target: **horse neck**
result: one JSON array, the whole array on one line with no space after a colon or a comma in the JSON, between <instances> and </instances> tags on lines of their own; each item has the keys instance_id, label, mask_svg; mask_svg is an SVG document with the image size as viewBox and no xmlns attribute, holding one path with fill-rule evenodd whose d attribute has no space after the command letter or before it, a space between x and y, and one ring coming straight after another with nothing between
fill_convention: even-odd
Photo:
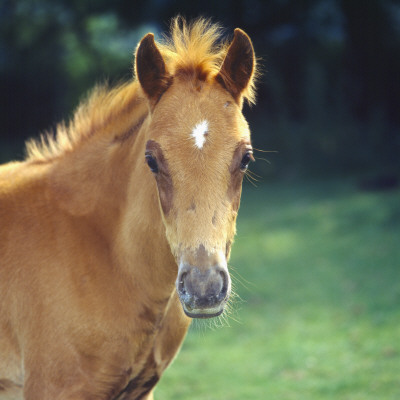
<instances>
[{"instance_id":1,"label":"horse neck","mask_svg":"<svg viewBox=\"0 0 400 400\"><path fill-rule=\"evenodd\" d=\"M174 288L177 272L177 267L166 238L164 225L162 220L156 184L145 162L145 146L148 139L147 134L147 127L151 118L147 113L140 118L141 125L137 132L115 143L113 148L108 148L105 155L100 157L104 166L100 171L101 190L96 197L97 205L91 216L92 222L97 224L99 229L107 235L114 253L115 261L126 276L142 282L152 282L146 285L147 296L153 299L168 297Z\"/></svg>"},{"instance_id":2,"label":"horse neck","mask_svg":"<svg viewBox=\"0 0 400 400\"><path fill-rule=\"evenodd\" d=\"M56 162L51 170L50 185L53 195L60 207L75 217L81 217L103 240L110 248L112 260L124 273L126 277L135 277L140 280L151 280L153 289L166 288L170 293L176 278L177 268L165 236L165 230L161 216L156 185L144 161L145 144L147 139L148 112L146 106L135 110L134 115L123 123L116 113L115 117L118 121L118 130L112 124L107 131L95 134L72 152Z\"/></svg>"}]
</instances>

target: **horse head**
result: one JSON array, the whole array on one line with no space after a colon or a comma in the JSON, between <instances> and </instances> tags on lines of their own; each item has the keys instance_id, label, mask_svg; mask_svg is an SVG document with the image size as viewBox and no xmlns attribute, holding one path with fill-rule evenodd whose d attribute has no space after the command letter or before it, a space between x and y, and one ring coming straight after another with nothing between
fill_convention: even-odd
<instances>
[{"instance_id":1,"label":"horse head","mask_svg":"<svg viewBox=\"0 0 400 400\"><path fill-rule=\"evenodd\" d=\"M145 159L157 185L160 210L165 227L167 239L178 266L176 289L187 316L203 318L217 316L223 312L231 291L231 282L227 265L236 228L236 219L241 196L242 180L249 163L253 159L249 128L242 114L243 98L248 98L254 82L255 58L252 44L248 36L237 28L230 44L220 48L217 59L210 61L210 55L204 50L206 38L199 38L197 44L199 48L185 48L186 53L191 53L191 59L187 62L180 60L170 61L176 54L155 43L153 34L146 35L139 44L136 55L136 74L144 93L148 100L151 118L147 130ZM180 43L184 47L185 37Z\"/></svg>"}]
</instances>

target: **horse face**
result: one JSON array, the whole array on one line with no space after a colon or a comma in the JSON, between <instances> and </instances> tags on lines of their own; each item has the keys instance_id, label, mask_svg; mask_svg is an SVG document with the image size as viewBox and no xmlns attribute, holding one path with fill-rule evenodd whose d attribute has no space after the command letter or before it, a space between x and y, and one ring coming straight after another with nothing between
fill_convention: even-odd
<instances>
[{"instance_id":1,"label":"horse face","mask_svg":"<svg viewBox=\"0 0 400 400\"><path fill-rule=\"evenodd\" d=\"M227 265L234 236L243 176L252 157L249 128L241 112L240 86L232 90L233 80L226 77L229 73L239 78L238 86L243 85L240 76L245 66L240 61L231 59L238 53L243 56L233 40L219 74L208 80L185 74L176 74L171 80L151 37L146 51L138 47L137 70L139 80L150 101L151 121L148 130L149 139L146 144L145 156L149 169L153 174L157 185L161 212L166 229L167 238L178 265L176 287L185 313L191 317L212 317L221 314L229 297L231 286ZM153 59L150 82L141 74L140 59L148 51L155 54L146 56ZM251 46L247 36L241 36L240 40ZM154 75L161 86L165 85L164 90L154 84ZM231 71L231 64L241 71ZM247 84L253 71L248 71Z\"/></svg>"},{"instance_id":2,"label":"horse face","mask_svg":"<svg viewBox=\"0 0 400 400\"><path fill-rule=\"evenodd\" d=\"M185 311L189 315L193 317L215 316L221 313L230 292L230 280L227 268L227 263L234 234L237 213L239 206L243 176L252 157L249 130L239 108L221 88L204 84L200 91L182 82L176 82L160 101L154 111L149 131L151 139L146 142L146 160L157 184L161 209L170 246L179 266L176 286Z\"/></svg>"}]
</instances>

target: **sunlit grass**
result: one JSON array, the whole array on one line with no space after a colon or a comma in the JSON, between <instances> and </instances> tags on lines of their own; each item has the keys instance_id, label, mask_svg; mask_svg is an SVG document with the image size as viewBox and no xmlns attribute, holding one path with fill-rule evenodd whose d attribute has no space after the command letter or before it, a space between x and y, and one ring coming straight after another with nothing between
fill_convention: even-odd
<instances>
[{"instance_id":1,"label":"sunlit grass","mask_svg":"<svg viewBox=\"0 0 400 400\"><path fill-rule=\"evenodd\" d=\"M400 399L400 191L372 193L360 192L352 182L334 182L299 184L278 183L245 188L238 226L238 233L231 260L231 271L240 300L234 303L234 316L217 329L198 324L191 330L177 359L165 375L155 393L157 399L230 399L364 399Z\"/></svg>"}]
</instances>

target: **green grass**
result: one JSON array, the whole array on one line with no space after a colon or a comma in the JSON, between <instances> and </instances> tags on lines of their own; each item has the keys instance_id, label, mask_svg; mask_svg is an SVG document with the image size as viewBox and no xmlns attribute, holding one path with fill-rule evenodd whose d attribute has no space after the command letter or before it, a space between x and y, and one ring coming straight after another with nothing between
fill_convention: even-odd
<instances>
[{"instance_id":1,"label":"green grass","mask_svg":"<svg viewBox=\"0 0 400 400\"><path fill-rule=\"evenodd\" d=\"M283 183L263 184L257 189L245 187L238 224L238 233L230 264L237 291L242 300L236 303L235 310L228 326L212 329L199 324L192 328L177 359L164 375L155 393L155 399L227 400L246 399L312 400L316 399L371 400L400 399L400 191L370 193L358 191L351 182L343 181L306 183Z\"/></svg>"}]
</instances>

